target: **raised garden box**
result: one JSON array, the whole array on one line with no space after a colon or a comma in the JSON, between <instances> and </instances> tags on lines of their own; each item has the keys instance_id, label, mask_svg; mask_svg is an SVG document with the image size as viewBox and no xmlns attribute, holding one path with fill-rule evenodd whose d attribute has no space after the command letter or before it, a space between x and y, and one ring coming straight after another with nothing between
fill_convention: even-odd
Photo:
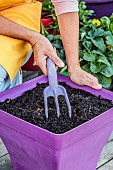
<instances>
[{"instance_id":1,"label":"raised garden box","mask_svg":"<svg viewBox=\"0 0 113 170\"><path fill-rule=\"evenodd\" d=\"M12 162L14 170L96 170L96 166L101 152L109 137L113 129L113 107L107 111L87 122L77 127L62 134L56 134L48 131L11 115L1 110L0 111L0 135L10 155ZM36 78L14 88L6 91L0 94L0 101L4 101L8 98L14 99L21 95L26 91L34 88L37 83L47 83L47 77L42 76L37 78ZM88 87L84 87L78 86L71 82L68 76L58 75L59 82L64 82L73 88L77 88L82 89L93 94L97 96L101 95L102 99L103 98L109 99L113 101L113 93L103 89L99 91L92 89Z\"/></svg>"}]
</instances>

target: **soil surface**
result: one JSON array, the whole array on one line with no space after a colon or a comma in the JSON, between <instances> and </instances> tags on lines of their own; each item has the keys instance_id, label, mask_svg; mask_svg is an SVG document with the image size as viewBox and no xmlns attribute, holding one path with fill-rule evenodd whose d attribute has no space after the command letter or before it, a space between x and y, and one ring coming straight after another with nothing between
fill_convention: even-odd
<instances>
[{"instance_id":1,"label":"soil surface","mask_svg":"<svg viewBox=\"0 0 113 170\"><path fill-rule=\"evenodd\" d=\"M65 87L67 91L72 108L72 118L69 118L69 116L67 106L65 102L65 98L63 96L59 96L59 102L61 113L61 115L58 119L57 117L55 105L53 97L49 97L48 99L49 115L49 119L47 120L45 116L44 107L43 89L49 84L37 84L37 86L33 89L26 92L21 96L17 98L12 100L8 99L4 102L0 103L0 109L1 109L15 116L33 124L48 130L57 134L60 134L70 130L71 129L80 125L99 115L104 112L113 107L113 105L112 101L106 99L102 99L101 96L95 97L97 96L92 95L92 94L82 90L72 88L64 83L58 83Z\"/></svg>"}]
</instances>

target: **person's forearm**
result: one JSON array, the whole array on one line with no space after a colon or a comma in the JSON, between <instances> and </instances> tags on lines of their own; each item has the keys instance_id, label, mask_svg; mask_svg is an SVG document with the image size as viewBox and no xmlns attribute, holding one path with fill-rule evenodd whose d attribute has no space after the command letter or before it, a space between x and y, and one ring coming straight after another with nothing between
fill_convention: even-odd
<instances>
[{"instance_id":1,"label":"person's forearm","mask_svg":"<svg viewBox=\"0 0 113 170\"><path fill-rule=\"evenodd\" d=\"M11 21L4 17L0 15L0 34L3 35L14 38L18 39L23 40L30 43L32 45L36 42L36 38L37 40L40 36L41 35L36 32L22 26Z\"/></svg>"},{"instance_id":2,"label":"person's forearm","mask_svg":"<svg viewBox=\"0 0 113 170\"><path fill-rule=\"evenodd\" d=\"M78 12L71 12L69 13L65 13L58 16L58 21L61 35L63 43L65 50L67 63L68 65L68 69L71 69L69 68L75 65L79 65L79 21Z\"/></svg>"}]
</instances>

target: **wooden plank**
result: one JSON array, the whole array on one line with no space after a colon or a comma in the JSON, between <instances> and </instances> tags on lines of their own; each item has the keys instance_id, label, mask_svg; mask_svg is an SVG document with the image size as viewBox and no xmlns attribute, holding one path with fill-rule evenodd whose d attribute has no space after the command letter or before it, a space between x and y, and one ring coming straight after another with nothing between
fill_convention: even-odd
<instances>
[{"instance_id":1,"label":"wooden plank","mask_svg":"<svg viewBox=\"0 0 113 170\"><path fill-rule=\"evenodd\" d=\"M0 158L6 154L8 153L8 152L3 143L0 137Z\"/></svg>"},{"instance_id":2,"label":"wooden plank","mask_svg":"<svg viewBox=\"0 0 113 170\"><path fill-rule=\"evenodd\" d=\"M96 170L113 170L113 158L112 160L105 164L101 167Z\"/></svg>"},{"instance_id":3,"label":"wooden plank","mask_svg":"<svg viewBox=\"0 0 113 170\"><path fill-rule=\"evenodd\" d=\"M6 155L1 158L0 159L0 170L13 170L12 164L10 158L8 154Z\"/></svg>"},{"instance_id":4,"label":"wooden plank","mask_svg":"<svg viewBox=\"0 0 113 170\"><path fill-rule=\"evenodd\" d=\"M106 163L113 158L113 132L110 136L108 141L107 142L107 143L102 152L98 162L97 167L99 167L104 164Z\"/></svg>"}]
</instances>

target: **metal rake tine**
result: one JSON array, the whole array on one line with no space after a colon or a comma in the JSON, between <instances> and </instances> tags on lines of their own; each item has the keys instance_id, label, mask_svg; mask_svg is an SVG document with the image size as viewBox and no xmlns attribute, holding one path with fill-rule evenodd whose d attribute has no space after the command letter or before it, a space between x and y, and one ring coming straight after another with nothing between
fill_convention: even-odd
<instances>
[{"instance_id":1,"label":"metal rake tine","mask_svg":"<svg viewBox=\"0 0 113 170\"><path fill-rule=\"evenodd\" d=\"M44 91L44 100L45 112L46 117L48 120L48 105L47 98L45 90Z\"/></svg>"},{"instance_id":2,"label":"metal rake tine","mask_svg":"<svg viewBox=\"0 0 113 170\"><path fill-rule=\"evenodd\" d=\"M53 90L54 97L55 99L55 103L57 111L57 116L59 119L60 115L60 110L58 100L56 90Z\"/></svg>"},{"instance_id":3,"label":"metal rake tine","mask_svg":"<svg viewBox=\"0 0 113 170\"><path fill-rule=\"evenodd\" d=\"M65 88L62 87L62 89L64 93L65 99L68 107L69 115L70 119L72 116L71 107L69 99Z\"/></svg>"}]
</instances>

